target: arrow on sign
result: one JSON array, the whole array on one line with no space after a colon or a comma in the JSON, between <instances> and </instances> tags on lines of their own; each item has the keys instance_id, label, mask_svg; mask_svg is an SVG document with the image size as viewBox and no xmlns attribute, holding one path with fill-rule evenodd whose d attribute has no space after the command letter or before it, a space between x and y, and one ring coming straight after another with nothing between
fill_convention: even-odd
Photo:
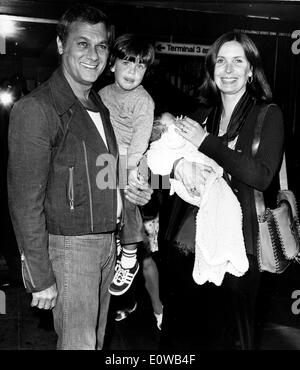
<instances>
[{"instance_id":1,"label":"arrow on sign","mask_svg":"<svg viewBox=\"0 0 300 370\"><path fill-rule=\"evenodd\" d=\"M160 44L158 44L157 46L156 44L156 49L160 52L166 48L162 45Z\"/></svg>"}]
</instances>

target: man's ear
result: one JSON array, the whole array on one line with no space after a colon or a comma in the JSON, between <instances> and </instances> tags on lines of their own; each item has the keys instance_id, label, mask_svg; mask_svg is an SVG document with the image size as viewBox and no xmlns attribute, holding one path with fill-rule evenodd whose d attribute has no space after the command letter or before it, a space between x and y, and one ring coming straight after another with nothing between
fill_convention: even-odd
<instances>
[{"instance_id":1,"label":"man's ear","mask_svg":"<svg viewBox=\"0 0 300 370\"><path fill-rule=\"evenodd\" d=\"M63 53L63 44L60 38L59 37L58 35L56 39L57 44L57 48L60 55L64 54Z\"/></svg>"},{"instance_id":2,"label":"man's ear","mask_svg":"<svg viewBox=\"0 0 300 370\"><path fill-rule=\"evenodd\" d=\"M110 67L111 72L115 72L115 63L114 65Z\"/></svg>"}]
</instances>

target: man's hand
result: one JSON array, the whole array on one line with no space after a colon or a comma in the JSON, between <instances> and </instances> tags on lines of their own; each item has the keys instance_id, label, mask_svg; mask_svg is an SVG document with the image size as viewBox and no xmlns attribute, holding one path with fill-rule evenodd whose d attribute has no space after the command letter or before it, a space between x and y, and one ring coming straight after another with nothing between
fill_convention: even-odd
<instances>
[{"instance_id":1,"label":"man's hand","mask_svg":"<svg viewBox=\"0 0 300 370\"><path fill-rule=\"evenodd\" d=\"M137 205L142 206L148 203L151 198L151 193L152 195L153 191L147 182L146 184L138 188L127 185L125 188L125 197L131 202Z\"/></svg>"},{"instance_id":2,"label":"man's hand","mask_svg":"<svg viewBox=\"0 0 300 370\"><path fill-rule=\"evenodd\" d=\"M147 182L139 172L139 170L137 167L128 171L128 185L131 187L140 188L144 187L142 186L148 183Z\"/></svg>"},{"instance_id":3,"label":"man's hand","mask_svg":"<svg viewBox=\"0 0 300 370\"><path fill-rule=\"evenodd\" d=\"M56 304L57 296L58 294L56 284L53 284L53 285L43 291L32 293L32 299L31 306L33 307L37 307L40 309L47 309L45 310L52 309Z\"/></svg>"}]
</instances>

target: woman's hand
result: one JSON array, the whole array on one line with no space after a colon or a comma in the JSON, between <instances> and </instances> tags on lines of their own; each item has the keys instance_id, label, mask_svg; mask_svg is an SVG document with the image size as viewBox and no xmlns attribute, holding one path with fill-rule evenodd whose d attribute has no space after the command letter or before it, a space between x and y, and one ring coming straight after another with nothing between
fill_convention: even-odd
<instances>
[{"instance_id":1,"label":"woman's hand","mask_svg":"<svg viewBox=\"0 0 300 370\"><path fill-rule=\"evenodd\" d=\"M176 127L176 132L187 140L189 141L198 148L202 142L203 138L206 133L205 131L198 122L191 119L187 117L183 117L185 118L179 119L175 122Z\"/></svg>"},{"instance_id":2,"label":"woman's hand","mask_svg":"<svg viewBox=\"0 0 300 370\"><path fill-rule=\"evenodd\" d=\"M174 172L174 177L185 185L186 189L190 196L200 196L204 185L208 176L213 169L209 166L208 166L194 162L189 162L183 158L175 165Z\"/></svg>"}]
</instances>

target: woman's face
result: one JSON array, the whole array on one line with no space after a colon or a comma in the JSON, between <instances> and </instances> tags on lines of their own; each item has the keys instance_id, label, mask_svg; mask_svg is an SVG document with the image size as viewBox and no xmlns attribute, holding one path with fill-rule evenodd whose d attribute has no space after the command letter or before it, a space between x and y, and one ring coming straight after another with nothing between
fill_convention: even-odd
<instances>
[{"instance_id":1,"label":"woman's face","mask_svg":"<svg viewBox=\"0 0 300 370\"><path fill-rule=\"evenodd\" d=\"M235 41L228 41L221 46L218 53L214 70L214 80L221 93L225 95L236 95L242 96L246 89L247 80L252 74L251 66L246 57L242 46L239 42Z\"/></svg>"}]
</instances>

